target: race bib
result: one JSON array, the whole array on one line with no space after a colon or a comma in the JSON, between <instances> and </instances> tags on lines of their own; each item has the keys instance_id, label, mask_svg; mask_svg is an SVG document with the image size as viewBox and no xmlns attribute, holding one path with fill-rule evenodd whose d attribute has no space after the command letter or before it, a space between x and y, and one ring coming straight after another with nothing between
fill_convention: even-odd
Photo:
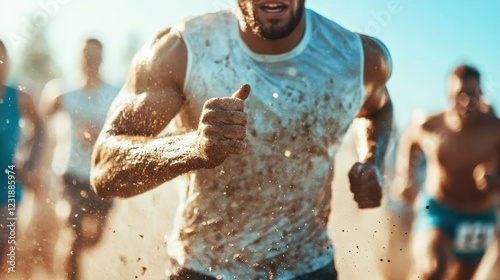
<instances>
[{"instance_id":1,"label":"race bib","mask_svg":"<svg viewBox=\"0 0 500 280\"><path fill-rule=\"evenodd\" d=\"M487 223L476 222L474 223L462 223L458 225L456 237L454 241L455 250L459 252L467 252L482 251L486 250L487 246L494 240L495 234L495 224Z\"/></svg>"}]
</instances>

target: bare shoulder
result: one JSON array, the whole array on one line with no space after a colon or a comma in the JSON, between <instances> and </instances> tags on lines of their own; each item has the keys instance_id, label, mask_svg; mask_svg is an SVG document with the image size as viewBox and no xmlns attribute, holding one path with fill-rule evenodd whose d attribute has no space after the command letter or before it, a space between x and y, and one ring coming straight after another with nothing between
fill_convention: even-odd
<instances>
[{"instance_id":1,"label":"bare shoulder","mask_svg":"<svg viewBox=\"0 0 500 280\"><path fill-rule=\"evenodd\" d=\"M364 87L364 103L358 114L358 117L367 117L377 112L387 104L390 104L390 97L386 87L386 83L390 77L391 73L391 60L389 52L383 43L376 39L365 35L360 35L361 41L363 46L364 58L363 83Z\"/></svg>"},{"instance_id":2,"label":"bare shoulder","mask_svg":"<svg viewBox=\"0 0 500 280\"><path fill-rule=\"evenodd\" d=\"M170 28L166 28L158 33L145 43L133 59L127 79L122 89L115 99L110 108L105 129L108 134L120 135L118 134L149 136L158 135L179 111L185 101L183 87L187 65L187 49L180 33Z\"/></svg>"},{"instance_id":3,"label":"bare shoulder","mask_svg":"<svg viewBox=\"0 0 500 280\"><path fill-rule=\"evenodd\" d=\"M391 76L392 68L392 62L390 54L388 48L379 40L375 38L366 35L360 34L360 37L362 42L364 54L364 69L365 83L370 82L380 84L380 83L385 84Z\"/></svg>"},{"instance_id":4,"label":"bare shoulder","mask_svg":"<svg viewBox=\"0 0 500 280\"><path fill-rule=\"evenodd\" d=\"M493 114L488 112L487 113L483 113L482 112L481 117L488 130L496 131L499 136L500 136L500 119Z\"/></svg>"},{"instance_id":5,"label":"bare shoulder","mask_svg":"<svg viewBox=\"0 0 500 280\"><path fill-rule=\"evenodd\" d=\"M145 43L145 44L134 57L126 85L129 89L136 93L143 92L155 87L163 87L166 85L172 86L174 84L182 89L187 65L187 48L180 34L169 27L162 30Z\"/></svg>"},{"instance_id":6,"label":"bare shoulder","mask_svg":"<svg viewBox=\"0 0 500 280\"><path fill-rule=\"evenodd\" d=\"M34 109L34 102L32 96L27 93L23 91L18 91L18 102L20 107L22 111L30 110Z\"/></svg>"},{"instance_id":7,"label":"bare shoulder","mask_svg":"<svg viewBox=\"0 0 500 280\"><path fill-rule=\"evenodd\" d=\"M443 128L444 124L444 116L445 116L444 112L439 112L441 113L432 114L425 117L420 123L420 128L422 132L432 132L438 129L439 129Z\"/></svg>"}]
</instances>

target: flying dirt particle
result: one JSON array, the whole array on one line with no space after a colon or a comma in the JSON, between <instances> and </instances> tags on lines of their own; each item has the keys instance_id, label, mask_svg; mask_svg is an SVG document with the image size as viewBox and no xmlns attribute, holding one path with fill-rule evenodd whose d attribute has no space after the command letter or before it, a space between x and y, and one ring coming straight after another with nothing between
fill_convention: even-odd
<instances>
[{"instance_id":1,"label":"flying dirt particle","mask_svg":"<svg viewBox=\"0 0 500 280\"><path fill-rule=\"evenodd\" d=\"M123 265L127 265L127 260L126 256L122 255L119 256L120 261Z\"/></svg>"},{"instance_id":2,"label":"flying dirt particle","mask_svg":"<svg viewBox=\"0 0 500 280\"><path fill-rule=\"evenodd\" d=\"M426 209L430 209L430 206L428 205L427 204Z\"/></svg>"},{"instance_id":3,"label":"flying dirt particle","mask_svg":"<svg viewBox=\"0 0 500 280\"><path fill-rule=\"evenodd\" d=\"M136 261L137 262L139 262L141 259L139 256Z\"/></svg>"},{"instance_id":4,"label":"flying dirt particle","mask_svg":"<svg viewBox=\"0 0 500 280\"><path fill-rule=\"evenodd\" d=\"M143 239L144 235L143 234L139 234L140 238Z\"/></svg>"},{"instance_id":5,"label":"flying dirt particle","mask_svg":"<svg viewBox=\"0 0 500 280\"><path fill-rule=\"evenodd\" d=\"M142 267L142 274L140 275L144 275L147 269L146 267Z\"/></svg>"},{"instance_id":6,"label":"flying dirt particle","mask_svg":"<svg viewBox=\"0 0 500 280\"><path fill-rule=\"evenodd\" d=\"M380 259L381 263L383 260L384 259Z\"/></svg>"}]
</instances>

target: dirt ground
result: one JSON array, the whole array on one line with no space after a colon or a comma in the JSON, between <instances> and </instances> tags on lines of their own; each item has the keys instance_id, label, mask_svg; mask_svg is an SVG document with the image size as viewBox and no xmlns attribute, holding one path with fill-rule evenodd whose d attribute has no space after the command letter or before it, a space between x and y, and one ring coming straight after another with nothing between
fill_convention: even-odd
<instances>
[{"instance_id":1,"label":"dirt ground","mask_svg":"<svg viewBox=\"0 0 500 280\"><path fill-rule=\"evenodd\" d=\"M408 245L410 212L395 202L391 202L385 197L384 206L375 210L359 210L353 200L347 182L347 171L355 161L351 144L346 144L337 154L336 177L333 184L334 192L329 228L335 246L336 254L335 260L340 280L371 279L404 279L412 270ZM84 254L82 266L83 280L105 279L109 280L146 279L166 279L163 269L166 258L166 245L164 236L170 232L178 198L177 194L181 187L179 178L147 193L127 200L117 200L111 212L102 242L95 248ZM64 263L69 251L72 232L64 220L67 209L63 202L56 203L60 189L56 179L48 178L54 188L42 194L40 199L35 202L32 195L27 194L21 208L18 213L20 227L18 246L19 250L15 273L0 279L32 279L36 280L53 279L64 279ZM498 253L497 246L493 246L478 279L498 279L499 272L491 271ZM412 276L406 279L417 279Z\"/></svg>"}]
</instances>

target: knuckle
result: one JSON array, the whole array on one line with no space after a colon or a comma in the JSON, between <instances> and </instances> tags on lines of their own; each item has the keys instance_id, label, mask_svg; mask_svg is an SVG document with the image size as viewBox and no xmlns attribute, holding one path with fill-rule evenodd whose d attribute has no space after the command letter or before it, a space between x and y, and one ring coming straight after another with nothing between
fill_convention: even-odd
<instances>
[{"instance_id":1,"label":"knuckle","mask_svg":"<svg viewBox=\"0 0 500 280\"><path fill-rule=\"evenodd\" d=\"M237 138L244 138L242 139L246 138L246 131L245 127L241 126L236 126L235 129L235 133L237 136Z\"/></svg>"},{"instance_id":2,"label":"knuckle","mask_svg":"<svg viewBox=\"0 0 500 280\"><path fill-rule=\"evenodd\" d=\"M211 149L218 146L216 141L212 138L206 138L205 143L205 147L209 149Z\"/></svg>"},{"instance_id":3,"label":"knuckle","mask_svg":"<svg viewBox=\"0 0 500 280\"><path fill-rule=\"evenodd\" d=\"M204 103L204 109L209 109L217 107L217 104L220 103L220 98L212 98L208 100Z\"/></svg>"},{"instance_id":4,"label":"knuckle","mask_svg":"<svg viewBox=\"0 0 500 280\"><path fill-rule=\"evenodd\" d=\"M210 120L210 116L211 112L210 114L211 111L204 108L201 115L200 120L200 122L205 123L209 120Z\"/></svg>"},{"instance_id":5,"label":"knuckle","mask_svg":"<svg viewBox=\"0 0 500 280\"><path fill-rule=\"evenodd\" d=\"M207 135L209 135L213 129L211 125L203 125L201 129L202 134Z\"/></svg>"},{"instance_id":6,"label":"knuckle","mask_svg":"<svg viewBox=\"0 0 500 280\"><path fill-rule=\"evenodd\" d=\"M214 100L210 99L206 101L205 102L203 106L203 110L208 109L210 109L212 105L213 101Z\"/></svg>"},{"instance_id":7,"label":"knuckle","mask_svg":"<svg viewBox=\"0 0 500 280\"><path fill-rule=\"evenodd\" d=\"M230 140L228 144L228 150L232 152L230 153L236 154L240 154L245 150L246 146L246 145L243 141L239 140Z\"/></svg>"}]
</instances>

